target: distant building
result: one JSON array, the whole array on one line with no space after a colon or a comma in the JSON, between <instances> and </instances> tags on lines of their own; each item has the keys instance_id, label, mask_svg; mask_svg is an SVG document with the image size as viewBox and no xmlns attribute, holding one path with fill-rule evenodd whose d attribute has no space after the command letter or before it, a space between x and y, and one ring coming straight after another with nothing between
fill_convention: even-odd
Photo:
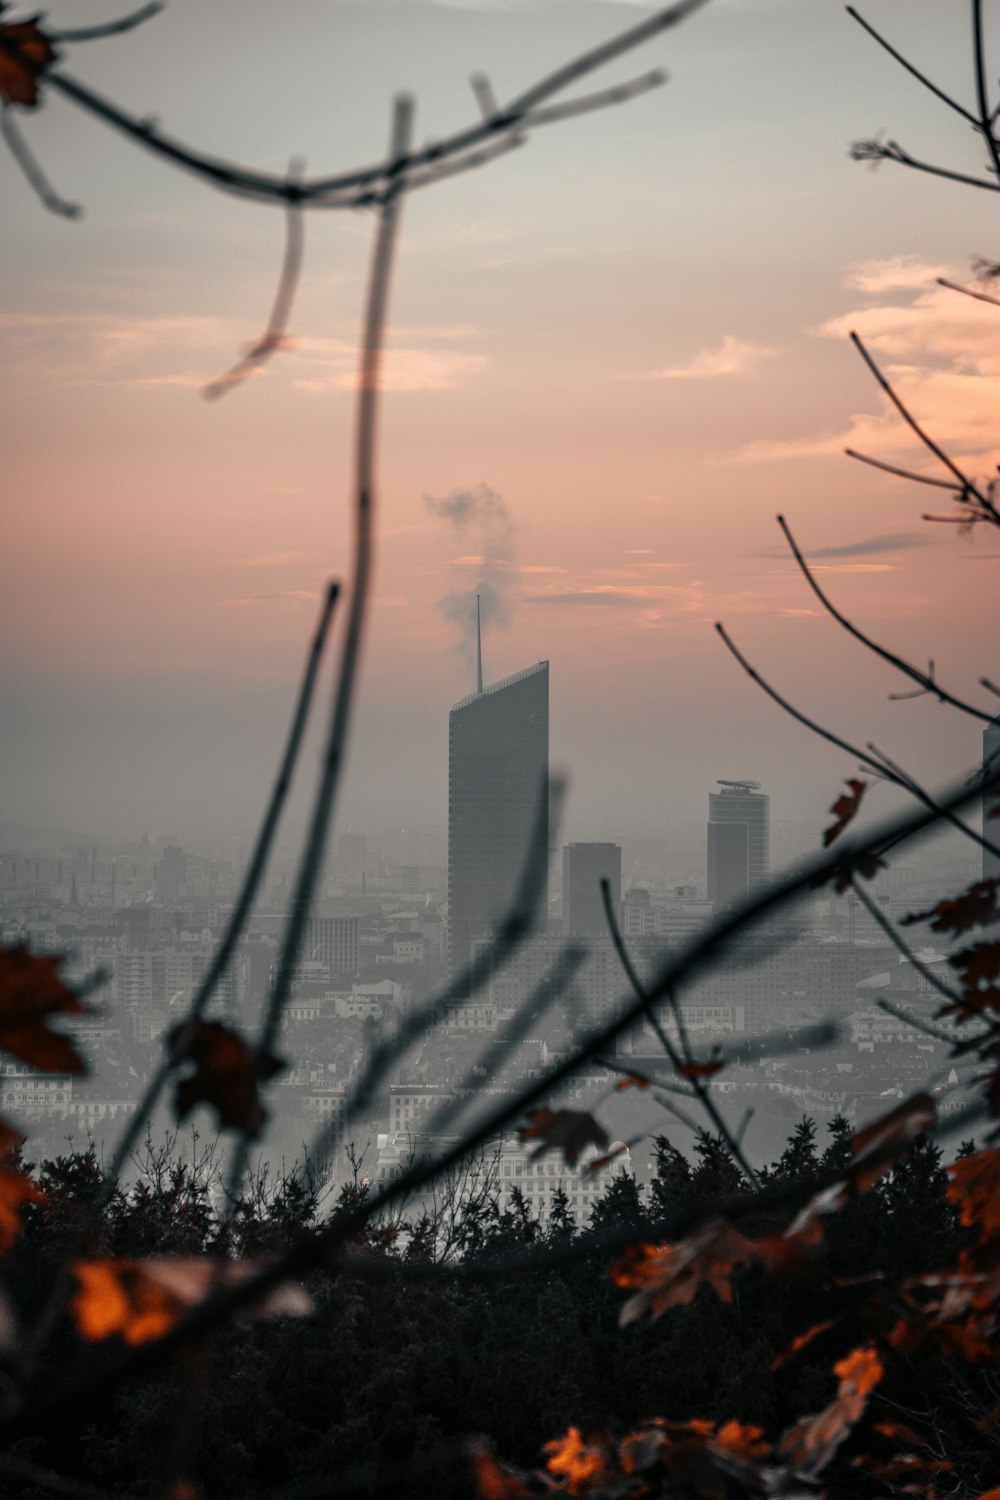
<instances>
[{"instance_id":1,"label":"distant building","mask_svg":"<svg viewBox=\"0 0 1000 1500\"><path fill-rule=\"evenodd\" d=\"M983 776L997 773L1000 769L1000 714L986 726L983 732ZM1000 819L990 817L990 809L1000 806L1000 792L995 791L983 800L983 835L992 843L1000 843ZM984 848L983 853L983 879L1000 879L1000 858Z\"/></svg>"},{"instance_id":2,"label":"distant building","mask_svg":"<svg viewBox=\"0 0 1000 1500\"><path fill-rule=\"evenodd\" d=\"M562 876L563 930L568 936L607 936L608 928L600 882L608 880L612 910L618 921L621 898L621 880L622 852L620 846L610 843L574 843L563 847Z\"/></svg>"},{"instance_id":3,"label":"distant building","mask_svg":"<svg viewBox=\"0 0 1000 1500\"><path fill-rule=\"evenodd\" d=\"M715 911L736 905L765 884L769 874L769 796L760 792L759 782L747 780L721 780L716 783L722 790L709 794L708 851L708 899Z\"/></svg>"},{"instance_id":4,"label":"distant building","mask_svg":"<svg viewBox=\"0 0 1000 1500\"><path fill-rule=\"evenodd\" d=\"M541 805L547 824L549 662L542 661L465 698L451 709L449 721L449 847L448 853L449 965L454 973L469 961L473 939L493 932L510 907L522 872Z\"/></svg>"},{"instance_id":5,"label":"distant building","mask_svg":"<svg viewBox=\"0 0 1000 1500\"><path fill-rule=\"evenodd\" d=\"M359 918L355 915L319 916L311 918L307 924L303 953L304 958L318 961L327 965L332 974L354 974L359 966L360 951L359 932Z\"/></svg>"}]
</instances>

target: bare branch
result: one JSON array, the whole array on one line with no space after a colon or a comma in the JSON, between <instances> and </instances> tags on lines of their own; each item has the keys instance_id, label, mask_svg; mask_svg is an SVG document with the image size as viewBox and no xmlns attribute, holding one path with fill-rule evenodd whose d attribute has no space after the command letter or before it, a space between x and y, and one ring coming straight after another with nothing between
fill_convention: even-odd
<instances>
[{"instance_id":1,"label":"bare branch","mask_svg":"<svg viewBox=\"0 0 1000 1500\"><path fill-rule=\"evenodd\" d=\"M0 100L0 132L13 158L34 191L46 208L57 215L69 219L79 218L82 213L81 207L60 197L49 181L27 144L15 122L13 112L6 102Z\"/></svg>"},{"instance_id":2,"label":"bare branch","mask_svg":"<svg viewBox=\"0 0 1000 1500\"><path fill-rule=\"evenodd\" d=\"M203 395L209 399L218 398L241 383L264 364L275 352L289 346L286 330L301 271L304 243L304 225L301 203L289 202L286 212L286 241L284 257L275 298L265 331L236 364L204 388ZM289 180L297 180L300 175L300 165L293 162L289 172Z\"/></svg>"},{"instance_id":3,"label":"bare branch","mask_svg":"<svg viewBox=\"0 0 1000 1500\"><path fill-rule=\"evenodd\" d=\"M848 5L846 9L848 14L892 57L912 76L934 95L974 126L979 123L974 115L936 85L913 65L870 25L852 6Z\"/></svg>"},{"instance_id":4,"label":"bare branch","mask_svg":"<svg viewBox=\"0 0 1000 1500\"><path fill-rule=\"evenodd\" d=\"M987 90L982 9L982 0L972 0L973 33L976 85L978 112L978 126L989 150L994 173L1000 182L1000 152L991 127L992 117Z\"/></svg>"},{"instance_id":5,"label":"bare branch","mask_svg":"<svg viewBox=\"0 0 1000 1500\"><path fill-rule=\"evenodd\" d=\"M922 692L934 694L939 701L982 721L989 722L993 716L956 697L941 686L930 673L925 673L908 661L872 639L839 610L818 583L798 544L784 516L778 515L777 520L798 566L814 595L831 617L849 634L873 653L916 683Z\"/></svg>"},{"instance_id":6,"label":"bare branch","mask_svg":"<svg viewBox=\"0 0 1000 1500\"><path fill-rule=\"evenodd\" d=\"M996 306L1000 306L1000 299L943 278L937 277L936 284L980 301Z\"/></svg>"},{"instance_id":7,"label":"bare branch","mask_svg":"<svg viewBox=\"0 0 1000 1500\"><path fill-rule=\"evenodd\" d=\"M953 1005L961 1005L961 995L942 981L929 966L924 963L865 889L852 876L851 889L896 949L928 983ZM953 1035L947 1039L954 1043L956 1039Z\"/></svg>"},{"instance_id":8,"label":"bare branch","mask_svg":"<svg viewBox=\"0 0 1000 1500\"><path fill-rule=\"evenodd\" d=\"M848 456L870 466L910 481L948 490L959 495L963 492L963 486L953 482L937 479L897 467L863 454L851 448L847 448L843 451Z\"/></svg>"},{"instance_id":9,"label":"bare branch","mask_svg":"<svg viewBox=\"0 0 1000 1500\"><path fill-rule=\"evenodd\" d=\"M850 338L879 385L916 436L955 477L961 487L963 498L974 497L984 512L988 513L996 523L1000 524L1000 517L991 501L957 466L923 429L908 410L865 347L856 331L851 331Z\"/></svg>"},{"instance_id":10,"label":"bare branch","mask_svg":"<svg viewBox=\"0 0 1000 1500\"><path fill-rule=\"evenodd\" d=\"M165 0L151 0L151 3L145 5L138 10L110 22L89 27L53 30L46 29L46 35L56 43L75 43L101 39L129 32L161 12L166 8Z\"/></svg>"},{"instance_id":11,"label":"bare branch","mask_svg":"<svg viewBox=\"0 0 1000 1500\"><path fill-rule=\"evenodd\" d=\"M921 161L908 153L897 142L868 139L855 142L848 152L852 160L876 163L883 160L889 160L922 172L965 185L996 192L1000 190L1000 183L958 172Z\"/></svg>"}]
</instances>

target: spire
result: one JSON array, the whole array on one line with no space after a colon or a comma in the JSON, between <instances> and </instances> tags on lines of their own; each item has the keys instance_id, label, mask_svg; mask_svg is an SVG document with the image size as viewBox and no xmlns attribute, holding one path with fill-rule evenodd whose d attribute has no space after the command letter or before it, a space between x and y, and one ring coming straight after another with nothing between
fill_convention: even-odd
<instances>
[{"instance_id":1,"label":"spire","mask_svg":"<svg viewBox=\"0 0 1000 1500\"><path fill-rule=\"evenodd\" d=\"M481 624L480 603L480 596L477 592L476 598L477 614L476 622L477 636L477 694L482 695L483 689Z\"/></svg>"}]
</instances>

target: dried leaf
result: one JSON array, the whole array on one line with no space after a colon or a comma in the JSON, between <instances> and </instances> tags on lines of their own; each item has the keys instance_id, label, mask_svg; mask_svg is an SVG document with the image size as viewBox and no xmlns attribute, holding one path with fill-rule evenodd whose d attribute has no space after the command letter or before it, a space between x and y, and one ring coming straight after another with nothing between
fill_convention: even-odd
<instances>
[{"instance_id":1,"label":"dried leaf","mask_svg":"<svg viewBox=\"0 0 1000 1500\"><path fill-rule=\"evenodd\" d=\"M944 1013L956 1013L960 1020L968 1019L989 1008L1000 1012L1000 989L992 982L1000 978L1000 943L978 943L949 957L948 963L960 973L963 984L963 1003L958 1005L947 1007Z\"/></svg>"},{"instance_id":2,"label":"dried leaf","mask_svg":"<svg viewBox=\"0 0 1000 1500\"><path fill-rule=\"evenodd\" d=\"M17 23L0 24L0 44L7 43L22 55L18 57L0 47L0 99L9 104L18 104L28 108L36 107L39 99L39 79L57 59L58 54L52 43L39 27L37 18Z\"/></svg>"},{"instance_id":3,"label":"dried leaf","mask_svg":"<svg viewBox=\"0 0 1000 1500\"><path fill-rule=\"evenodd\" d=\"M848 792L842 795L835 801L830 810L836 821L823 832L823 846L828 847L839 837L858 813L864 795L870 783L857 778L853 778L846 781Z\"/></svg>"},{"instance_id":4,"label":"dried leaf","mask_svg":"<svg viewBox=\"0 0 1000 1500\"><path fill-rule=\"evenodd\" d=\"M258 1135L266 1118L258 1093L258 1083L271 1077L285 1065L281 1060L249 1046L236 1032L220 1023L199 1020L174 1027L168 1038L171 1056L178 1064L192 1064L194 1069L178 1081L175 1098L177 1117L182 1121L198 1103L207 1103L217 1111L220 1125L244 1131L251 1137Z\"/></svg>"},{"instance_id":5,"label":"dried leaf","mask_svg":"<svg viewBox=\"0 0 1000 1500\"><path fill-rule=\"evenodd\" d=\"M640 1075L630 1074L615 1085L615 1090L621 1092L633 1087L643 1090L651 1088L651 1080Z\"/></svg>"},{"instance_id":6,"label":"dried leaf","mask_svg":"<svg viewBox=\"0 0 1000 1500\"><path fill-rule=\"evenodd\" d=\"M257 1274L266 1262L262 1260L225 1261L204 1257L154 1257L138 1260L119 1259L76 1262L72 1268L79 1287L71 1308L81 1335L90 1342L118 1335L127 1343L136 1345L164 1335L190 1308L195 1307L218 1289L242 1283ZM302 1288L287 1281L266 1294L253 1307L254 1316L303 1316L312 1310L312 1300Z\"/></svg>"},{"instance_id":7,"label":"dried leaf","mask_svg":"<svg viewBox=\"0 0 1000 1500\"><path fill-rule=\"evenodd\" d=\"M582 1151L590 1144L600 1150L608 1146L609 1138L606 1132L589 1113L562 1109L555 1111L548 1108L539 1108L529 1112L529 1123L519 1129L519 1139L523 1142L538 1139L541 1143L531 1156L534 1161L550 1150L561 1150L567 1165L574 1168Z\"/></svg>"},{"instance_id":8,"label":"dried leaf","mask_svg":"<svg viewBox=\"0 0 1000 1500\"><path fill-rule=\"evenodd\" d=\"M612 1267L611 1278L619 1286L636 1292L621 1308L619 1323L623 1327L647 1313L655 1320L671 1307L690 1303L702 1285L709 1285L724 1303L730 1303L733 1298L730 1277L736 1269L763 1259L764 1252L725 1220L717 1218L706 1223L691 1235L675 1244L654 1245L644 1241L631 1247L624 1258Z\"/></svg>"},{"instance_id":9,"label":"dried leaf","mask_svg":"<svg viewBox=\"0 0 1000 1500\"><path fill-rule=\"evenodd\" d=\"M469 1455L479 1500L521 1500L532 1493L516 1472L500 1462L487 1442L478 1440L469 1445Z\"/></svg>"},{"instance_id":10,"label":"dried leaf","mask_svg":"<svg viewBox=\"0 0 1000 1500\"><path fill-rule=\"evenodd\" d=\"M930 920L932 930L960 935L975 926L987 924L997 917L996 898L998 882L993 878L974 883L955 900L943 900L927 911L911 914L903 919L903 925L911 925L918 922Z\"/></svg>"},{"instance_id":11,"label":"dried leaf","mask_svg":"<svg viewBox=\"0 0 1000 1500\"><path fill-rule=\"evenodd\" d=\"M33 955L23 944L10 949L0 949L0 1047L33 1067L48 1072L86 1073L86 1064L69 1038L49 1029L46 1017L56 1014L89 1014L89 1009L57 975L64 959L56 955L45 956Z\"/></svg>"},{"instance_id":12,"label":"dried leaf","mask_svg":"<svg viewBox=\"0 0 1000 1500\"><path fill-rule=\"evenodd\" d=\"M869 1395L882 1378L884 1371L882 1363L873 1346L867 1345L855 1349L832 1367L840 1383L836 1398L819 1413L806 1417L785 1433L779 1445L797 1473L813 1478L823 1470L863 1414Z\"/></svg>"},{"instance_id":13,"label":"dried leaf","mask_svg":"<svg viewBox=\"0 0 1000 1500\"><path fill-rule=\"evenodd\" d=\"M948 1167L948 1197L950 1202L959 1209L962 1225L979 1230L976 1246L962 1252L962 1263L977 1265L984 1261L988 1263L996 1261L997 1244L1000 1240L1000 1148L990 1148L958 1160Z\"/></svg>"}]
</instances>

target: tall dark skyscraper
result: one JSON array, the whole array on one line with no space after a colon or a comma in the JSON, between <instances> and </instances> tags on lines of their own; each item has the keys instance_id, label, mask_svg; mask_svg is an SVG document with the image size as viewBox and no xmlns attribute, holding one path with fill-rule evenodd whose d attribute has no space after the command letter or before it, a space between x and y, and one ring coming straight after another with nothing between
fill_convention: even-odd
<instances>
[{"instance_id":1,"label":"tall dark skyscraper","mask_svg":"<svg viewBox=\"0 0 1000 1500\"><path fill-rule=\"evenodd\" d=\"M563 847L562 876L563 927L566 934L577 936L608 936L608 928L600 886L602 879L608 879L613 912L618 916L621 898L621 847L610 843L574 843Z\"/></svg>"},{"instance_id":2,"label":"tall dark skyscraper","mask_svg":"<svg viewBox=\"0 0 1000 1500\"><path fill-rule=\"evenodd\" d=\"M1000 714L983 730L983 775L993 774L1000 770ZM990 809L1000 805L1000 793L993 791L983 802L983 836L993 843L1000 842L1000 819L989 817ZM983 849L983 879L1000 879L1000 858Z\"/></svg>"},{"instance_id":3,"label":"tall dark skyscraper","mask_svg":"<svg viewBox=\"0 0 1000 1500\"><path fill-rule=\"evenodd\" d=\"M767 881L769 873L769 796L760 792L759 782L748 780L718 780L721 791L709 795L708 849L708 898L716 910L736 904Z\"/></svg>"},{"instance_id":4,"label":"tall dark skyscraper","mask_svg":"<svg viewBox=\"0 0 1000 1500\"><path fill-rule=\"evenodd\" d=\"M453 973L469 961L472 940L492 932L509 907L523 868L548 772L548 661L542 661L487 687L479 690L453 706L449 720L449 853L448 857L449 963Z\"/></svg>"}]
</instances>

